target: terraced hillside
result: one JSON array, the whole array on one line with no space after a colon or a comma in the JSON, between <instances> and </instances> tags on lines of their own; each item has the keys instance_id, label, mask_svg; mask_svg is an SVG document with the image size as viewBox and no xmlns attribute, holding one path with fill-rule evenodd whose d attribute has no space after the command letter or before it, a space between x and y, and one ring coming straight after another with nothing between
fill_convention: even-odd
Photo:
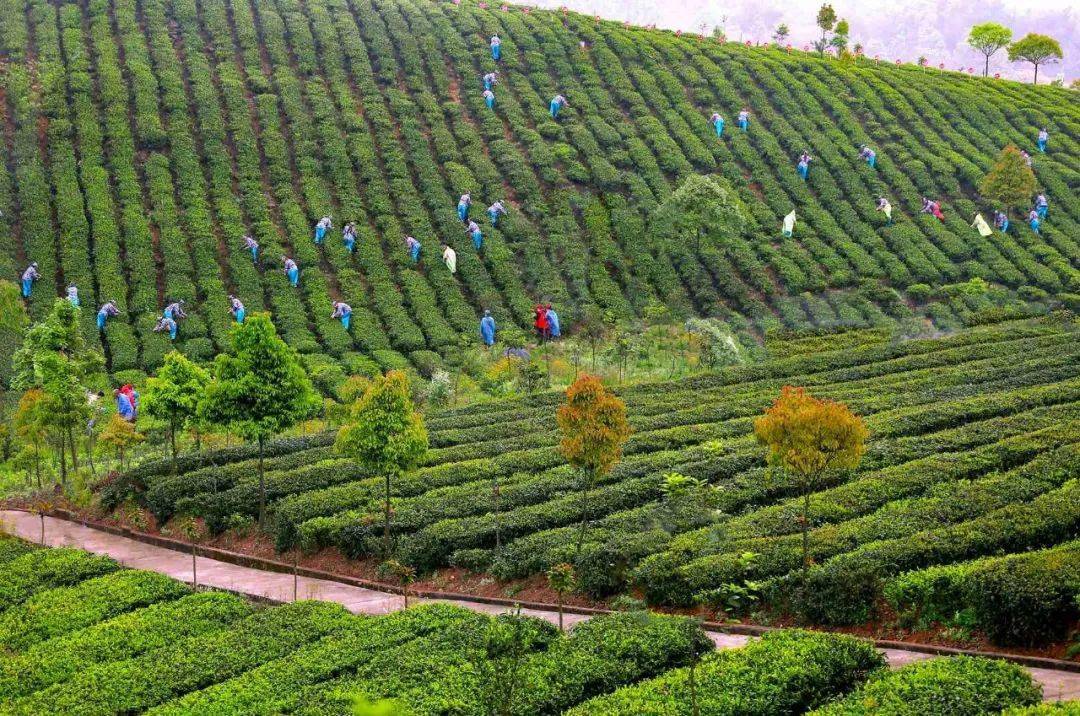
<instances>
[{"instance_id":1,"label":"terraced hillside","mask_svg":"<svg viewBox=\"0 0 1080 716\"><path fill-rule=\"evenodd\" d=\"M786 384L804 385L816 395L843 401L865 418L871 437L862 465L852 473L836 476L812 496L810 547L816 565L811 574L824 598L817 616L823 623L860 621L881 593L882 582L909 570L1063 545L1080 535L1080 353L1076 323L1038 321L972 329L944 339L891 342L874 332L851 333L843 346L806 339L789 342L782 357L684 381L639 386L622 390L634 431L621 464L603 478L583 507L577 474L559 457L553 412L562 395L551 393L516 402L493 403L427 416L433 449L419 473L393 482L393 529L399 558L424 572L453 564L508 579L528 577L565 561L575 562L581 589L598 597L638 589L652 604L687 605L696 594L746 580L764 582L764 594L780 595L801 566L797 487L787 476L765 469L763 449L753 441L752 422ZM350 461L333 455L331 434L272 443L266 484L274 515L268 527L279 548L337 548L353 558L380 553L382 478L362 474ZM147 463L111 485L102 497L109 507L135 491L160 521L191 513L216 531L258 511L258 485L250 446L182 458L181 473L173 475L170 463ZM719 488L720 520L709 510L675 514L662 486L671 471L702 479ZM1068 612L1080 573L1060 569ZM910 587L893 591L900 609L928 596ZM584 545L575 560L575 544L582 516L590 521ZM1073 541L1062 557L1076 570L1079 554Z\"/></svg>"},{"instance_id":2,"label":"terraced hillside","mask_svg":"<svg viewBox=\"0 0 1080 716\"><path fill-rule=\"evenodd\" d=\"M772 326L879 325L924 315L945 330L985 320L987 312L1036 313L1057 299L1073 305L1080 290L1080 108L1070 92L906 67L850 66L814 57L635 29L578 15L415 0L16 0L0 6L0 111L6 172L0 173L0 275L14 277L32 260L41 267L30 310L38 318L69 282L80 289L86 333L105 350L110 370L126 379L157 368L170 345L151 329L166 300L186 299L193 315L181 325L179 345L191 357L206 358L225 347L231 292L252 310L269 310L286 339L306 356L310 368L338 362L350 373L431 361L474 331L482 308L490 308L502 325L527 325L534 301L553 300L570 324L593 306L625 319L653 304L725 318L746 337ZM1052 207L1040 236L1021 225L983 239L967 225L979 204L972 189L1009 142L1031 149L1039 126L1050 129L1050 149L1033 167ZM700 172L729 178L749 209L749 232L690 247L650 218L683 179ZM465 239L453 207L464 191L472 191L478 210L501 198L510 212L495 230L485 220L482 252ZM358 224L357 252L350 256L335 229L321 247L312 242L312 225L325 214ZM504 41L495 109L485 108L480 77L495 68L486 43L494 32ZM116 299L122 315L98 335L93 313L106 299ZM292 289L279 268L282 253L295 257L301 268L300 289ZM351 332L329 318L333 299L354 307ZM807 184L797 178L793 158L804 149L817 157ZM945 223L918 213L922 194L943 201ZM440 262L440 240L457 248L459 272L452 276ZM898 220L888 227L874 206L878 194L891 196ZM975 295L947 288L977 276L995 288ZM865 141L879 152L876 171L857 160L855 148ZM413 266L402 244L407 233L424 242L420 262ZM779 220L794 207L800 217L793 237L781 238ZM719 140L706 120L714 110L728 117L728 132ZM753 112L749 133L734 131L734 116L744 105ZM559 91L570 105L555 123L546 104ZM254 265L241 239L248 234L261 244L261 263Z\"/></svg>"}]
</instances>

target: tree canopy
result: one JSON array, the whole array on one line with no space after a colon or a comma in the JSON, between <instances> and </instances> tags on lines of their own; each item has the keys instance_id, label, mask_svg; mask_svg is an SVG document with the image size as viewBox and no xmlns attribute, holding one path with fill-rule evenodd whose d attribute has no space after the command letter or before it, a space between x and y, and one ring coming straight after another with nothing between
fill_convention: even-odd
<instances>
[{"instance_id":1,"label":"tree canopy","mask_svg":"<svg viewBox=\"0 0 1080 716\"><path fill-rule=\"evenodd\" d=\"M1012 30L998 23L987 22L975 25L971 28L967 42L974 49L983 54L985 59L984 68L984 76L988 75L989 58L1002 48L1007 46L1012 41Z\"/></svg>"},{"instance_id":2,"label":"tree canopy","mask_svg":"<svg viewBox=\"0 0 1080 716\"><path fill-rule=\"evenodd\" d=\"M768 459L770 464L779 466L796 475L812 476L829 470L851 468L858 464L864 451L867 431L863 421L852 413L844 404L828 400L815 398L802 388L785 386L776 401L754 424L754 431L758 441L769 448Z\"/></svg>"},{"instance_id":3,"label":"tree canopy","mask_svg":"<svg viewBox=\"0 0 1080 716\"><path fill-rule=\"evenodd\" d=\"M235 328L230 352L218 355L212 365L211 378L206 387L205 398L200 405L199 414L209 422L228 426L247 439L262 440L289 427L313 414L319 409L321 402L294 350L279 338L268 314L257 313Z\"/></svg>"},{"instance_id":4,"label":"tree canopy","mask_svg":"<svg viewBox=\"0 0 1080 716\"><path fill-rule=\"evenodd\" d=\"M1036 177L1017 147L1012 144L1003 149L996 162L980 184L979 191L985 198L1002 203L1006 210L1023 206L1030 200L1036 189Z\"/></svg>"},{"instance_id":5,"label":"tree canopy","mask_svg":"<svg viewBox=\"0 0 1080 716\"><path fill-rule=\"evenodd\" d=\"M667 234L681 240L693 239L696 250L703 238L720 239L743 235L747 230L749 212L729 182L722 177L711 175L695 175L688 177L656 210L653 219L656 230L662 234Z\"/></svg>"},{"instance_id":6,"label":"tree canopy","mask_svg":"<svg viewBox=\"0 0 1080 716\"><path fill-rule=\"evenodd\" d=\"M165 356L163 364L155 376L147 380L143 397L146 414L167 422L169 426L170 441L174 462L176 458L176 431L180 428L196 418L199 405L209 381L209 375L207 371L194 363L177 351L173 351Z\"/></svg>"},{"instance_id":7,"label":"tree canopy","mask_svg":"<svg viewBox=\"0 0 1080 716\"><path fill-rule=\"evenodd\" d=\"M48 355L61 356L79 378L88 378L100 372L105 364L102 355L88 346L79 326L78 319L80 309L63 299L57 299L47 317L28 329L22 344L14 353L12 387L21 390L42 385L41 360Z\"/></svg>"},{"instance_id":8,"label":"tree canopy","mask_svg":"<svg viewBox=\"0 0 1080 716\"><path fill-rule=\"evenodd\" d=\"M1008 47L1008 57L1011 62L1024 61L1034 65L1034 74L1033 83L1037 84L1038 78L1038 70L1040 65L1051 64L1062 58L1064 54L1058 41L1048 36L1034 33L1030 33L1023 38Z\"/></svg>"}]
</instances>

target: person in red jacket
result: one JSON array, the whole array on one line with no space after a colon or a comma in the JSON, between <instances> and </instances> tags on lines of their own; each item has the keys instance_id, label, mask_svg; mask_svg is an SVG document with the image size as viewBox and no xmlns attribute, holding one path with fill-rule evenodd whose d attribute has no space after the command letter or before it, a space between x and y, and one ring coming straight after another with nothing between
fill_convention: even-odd
<instances>
[{"instance_id":1,"label":"person in red jacket","mask_svg":"<svg viewBox=\"0 0 1080 716\"><path fill-rule=\"evenodd\" d=\"M547 316L547 309L545 305L541 304L537 304L534 309L535 315L535 320L534 325L538 332L541 339L545 339L549 337L550 325Z\"/></svg>"}]
</instances>

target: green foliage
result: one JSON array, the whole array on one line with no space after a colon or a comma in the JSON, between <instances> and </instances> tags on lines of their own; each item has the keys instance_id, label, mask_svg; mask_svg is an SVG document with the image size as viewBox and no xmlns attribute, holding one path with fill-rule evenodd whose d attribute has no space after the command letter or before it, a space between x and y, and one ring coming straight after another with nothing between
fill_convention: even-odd
<instances>
[{"instance_id":1,"label":"green foliage","mask_svg":"<svg viewBox=\"0 0 1080 716\"><path fill-rule=\"evenodd\" d=\"M1001 203L1007 210L1021 208L1028 204L1036 189L1035 175L1027 165L1018 148L1012 145L1003 149L996 163L981 181L979 189L981 194L988 199Z\"/></svg>"},{"instance_id":2,"label":"green foliage","mask_svg":"<svg viewBox=\"0 0 1080 716\"><path fill-rule=\"evenodd\" d=\"M990 58L998 51L1009 44L1012 39L1012 30L1002 25L992 22L986 22L972 26L967 40L968 45L985 56L984 76L988 75L988 66Z\"/></svg>"},{"instance_id":3,"label":"green foliage","mask_svg":"<svg viewBox=\"0 0 1080 716\"><path fill-rule=\"evenodd\" d=\"M146 414L166 421L169 425L171 442L174 461L176 457L175 432L193 422L196 418L200 401L203 397L209 378L208 372L193 363L180 353L173 351L166 355L162 366L154 377L147 380L143 396L144 407Z\"/></svg>"},{"instance_id":4,"label":"green foliage","mask_svg":"<svg viewBox=\"0 0 1080 716\"><path fill-rule=\"evenodd\" d=\"M816 716L839 716L888 713L900 716L933 713L949 716L963 716L998 712L1009 707L1032 705L1041 701L1041 689L1023 667L1004 661L961 656L926 660L910 664L894 671L882 671L872 677L868 683L845 698L812 712Z\"/></svg>"},{"instance_id":5,"label":"green foliage","mask_svg":"<svg viewBox=\"0 0 1080 716\"><path fill-rule=\"evenodd\" d=\"M268 316L256 314L234 329L231 352L218 355L212 367L211 378L205 389L205 399L199 404L198 415L211 423L226 426L247 438L261 442L313 414L321 405L293 349L279 338Z\"/></svg>"},{"instance_id":6,"label":"green foliage","mask_svg":"<svg viewBox=\"0 0 1080 716\"><path fill-rule=\"evenodd\" d=\"M1058 41L1048 36L1035 33L1030 33L1021 39L1008 46L1008 59L1013 62L1022 61L1032 64L1034 68L1034 76L1033 83L1037 84L1038 69L1040 65L1052 64L1059 60L1063 57L1062 49Z\"/></svg>"},{"instance_id":7,"label":"green foliage","mask_svg":"<svg viewBox=\"0 0 1080 716\"><path fill-rule=\"evenodd\" d=\"M884 670L884 661L871 644L851 637L792 630L770 633L740 649L723 651L708 655L696 670L696 687L701 713L801 713L819 706L861 684L871 674ZM691 713L689 669L682 668L588 701L566 713L573 716L613 716L632 713L671 714Z\"/></svg>"}]
</instances>

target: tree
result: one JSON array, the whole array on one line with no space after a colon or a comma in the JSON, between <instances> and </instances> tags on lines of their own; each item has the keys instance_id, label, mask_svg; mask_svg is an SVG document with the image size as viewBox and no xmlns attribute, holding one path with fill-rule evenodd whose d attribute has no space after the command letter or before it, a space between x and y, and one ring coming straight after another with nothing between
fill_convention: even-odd
<instances>
[{"instance_id":1,"label":"tree","mask_svg":"<svg viewBox=\"0 0 1080 716\"><path fill-rule=\"evenodd\" d=\"M15 352L12 360L13 372L11 386L18 390L41 388L45 423L55 437L61 464L61 481L66 482L67 469L65 447L69 448L74 469L78 468L74 429L85 421L91 410L86 398L88 391L84 383L99 375L104 363L102 355L87 345L78 323L79 309L62 299L58 299L46 318L29 328L21 345Z\"/></svg>"},{"instance_id":2,"label":"tree","mask_svg":"<svg viewBox=\"0 0 1080 716\"><path fill-rule=\"evenodd\" d=\"M1000 24L992 22L987 22L972 26L967 41L969 46L984 55L984 77L988 76L989 60L998 51L1009 44L1012 39L1012 30Z\"/></svg>"},{"instance_id":3,"label":"tree","mask_svg":"<svg viewBox=\"0 0 1080 716\"><path fill-rule=\"evenodd\" d=\"M564 616L563 607L566 594L577 588L577 582L573 567L567 563L561 563L553 566L547 573L548 584L557 594L558 624L560 632L564 631Z\"/></svg>"},{"instance_id":4,"label":"tree","mask_svg":"<svg viewBox=\"0 0 1080 716\"><path fill-rule=\"evenodd\" d=\"M707 238L718 243L744 235L747 229L749 212L729 182L720 176L692 174L655 210L653 224L656 234L668 239L685 243L693 242L695 253L699 251L702 240Z\"/></svg>"},{"instance_id":5,"label":"tree","mask_svg":"<svg viewBox=\"0 0 1080 716\"><path fill-rule=\"evenodd\" d=\"M29 320L19 287L11 281L0 280L0 393L10 378L12 348L17 346L24 330Z\"/></svg>"},{"instance_id":6,"label":"tree","mask_svg":"<svg viewBox=\"0 0 1080 716\"><path fill-rule=\"evenodd\" d=\"M32 463L38 489L43 489L41 474L41 457L47 436L47 417L44 410L44 394L40 388L31 388L25 392L19 401L14 420L16 435L21 439L28 449L28 456Z\"/></svg>"},{"instance_id":7,"label":"tree","mask_svg":"<svg viewBox=\"0 0 1080 716\"><path fill-rule=\"evenodd\" d=\"M979 185L980 194L987 199L1001 203L1007 210L1024 206L1036 189L1036 178L1019 149L1012 144L1003 149L995 163Z\"/></svg>"},{"instance_id":8,"label":"tree","mask_svg":"<svg viewBox=\"0 0 1080 716\"><path fill-rule=\"evenodd\" d=\"M609 392L596 376L582 375L566 391L566 402L557 409L556 420L561 433L560 452L570 465L578 469L582 473L581 525L574 555L580 554L588 523L588 493L597 480L612 469L621 457L623 444L629 436L630 428L626 418L626 408L623 401Z\"/></svg>"},{"instance_id":9,"label":"tree","mask_svg":"<svg viewBox=\"0 0 1080 716\"><path fill-rule=\"evenodd\" d=\"M754 432L758 442L768 447L768 464L784 469L794 480L803 498L800 528L802 533L803 581L804 591L810 563L809 544L810 495L823 476L834 470L851 469L857 466L865 449L867 430L862 420L851 412L844 404L813 397L802 388L785 386L776 401L754 424Z\"/></svg>"},{"instance_id":10,"label":"tree","mask_svg":"<svg viewBox=\"0 0 1080 716\"><path fill-rule=\"evenodd\" d=\"M173 527L174 531L184 537L188 540L191 548L192 566L192 585L194 590L198 591L197 568L197 544L203 536L203 531L194 517L189 514L178 519L176 524Z\"/></svg>"},{"instance_id":11,"label":"tree","mask_svg":"<svg viewBox=\"0 0 1080 716\"><path fill-rule=\"evenodd\" d=\"M776 28L772 36L773 39L778 45L783 44L790 34L789 26L784 23L780 23Z\"/></svg>"},{"instance_id":12,"label":"tree","mask_svg":"<svg viewBox=\"0 0 1080 716\"><path fill-rule=\"evenodd\" d=\"M199 417L213 424L224 425L247 439L258 442L259 515L260 525L264 524L266 496L264 465L265 440L315 413L322 403L304 370L295 351L279 338L268 314L258 312L233 329L231 351L216 357L204 398L199 405Z\"/></svg>"},{"instance_id":13,"label":"tree","mask_svg":"<svg viewBox=\"0 0 1080 716\"><path fill-rule=\"evenodd\" d=\"M409 565L404 564L396 560L388 560L379 565L379 572L382 577L388 579L392 579L397 582L401 586L405 609L409 608L409 588L415 582L417 574L415 568Z\"/></svg>"},{"instance_id":14,"label":"tree","mask_svg":"<svg viewBox=\"0 0 1080 716\"><path fill-rule=\"evenodd\" d=\"M1037 84L1039 65L1052 64L1063 58L1063 52L1058 41L1048 36L1034 33L1030 33L1023 38L1008 47L1008 58L1011 62L1024 61L1032 64L1034 68L1033 84Z\"/></svg>"},{"instance_id":15,"label":"tree","mask_svg":"<svg viewBox=\"0 0 1080 716\"><path fill-rule=\"evenodd\" d=\"M156 376L147 380L144 395L145 412L149 415L167 422L174 472L177 458L176 433L182 427L193 424L196 420L199 402L203 396L209 379L207 371L196 365L179 352L173 351L165 356L163 364Z\"/></svg>"},{"instance_id":16,"label":"tree","mask_svg":"<svg viewBox=\"0 0 1080 716\"><path fill-rule=\"evenodd\" d=\"M390 532L391 516L391 485L393 480L416 469L428 450L428 436L422 417L415 409L410 396L407 376L399 371L391 371L373 382L352 409L352 422L341 429L336 437L335 450L354 459L359 468L375 476L384 477L384 534L383 541L384 557L390 558L391 550Z\"/></svg>"},{"instance_id":17,"label":"tree","mask_svg":"<svg viewBox=\"0 0 1080 716\"><path fill-rule=\"evenodd\" d=\"M821 38L813 44L820 54L824 54L825 50L829 45L827 34L833 30L837 20L837 16L831 4L824 4L820 7L816 17L816 24L821 30Z\"/></svg>"},{"instance_id":18,"label":"tree","mask_svg":"<svg viewBox=\"0 0 1080 716\"><path fill-rule=\"evenodd\" d=\"M127 451L144 440L144 436L136 431L135 425L127 421L117 414L113 414L106 426L99 437L100 441L110 446L117 451L121 471L124 469L124 459Z\"/></svg>"},{"instance_id":19,"label":"tree","mask_svg":"<svg viewBox=\"0 0 1080 716\"><path fill-rule=\"evenodd\" d=\"M837 50L838 55L843 55L846 51L849 40L850 28L848 21L842 18L835 26L834 33L828 44Z\"/></svg>"}]
</instances>

